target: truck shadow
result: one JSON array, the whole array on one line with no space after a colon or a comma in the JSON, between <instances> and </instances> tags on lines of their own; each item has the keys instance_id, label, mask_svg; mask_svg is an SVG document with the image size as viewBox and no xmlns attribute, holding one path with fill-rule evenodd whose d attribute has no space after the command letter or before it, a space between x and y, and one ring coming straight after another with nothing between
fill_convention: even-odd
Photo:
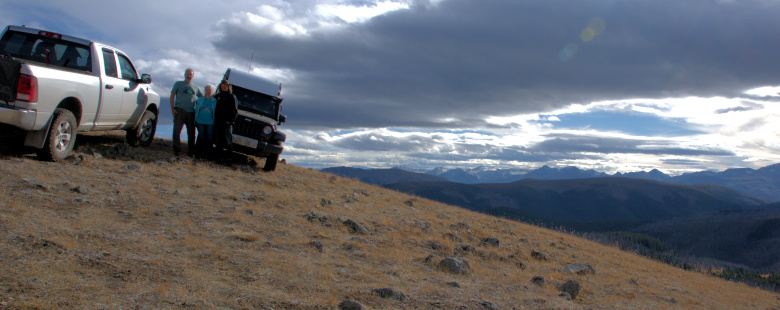
<instances>
[{"instance_id":1,"label":"truck shadow","mask_svg":"<svg viewBox=\"0 0 780 310\"><path fill-rule=\"evenodd\" d=\"M131 147L126 143L124 131L109 131L107 132L87 132L78 134L72 153L65 161L81 160L85 157L102 157L120 160L144 162L172 162L184 159L191 161L197 160L186 156L177 157L173 155L172 141L168 139L156 138L148 147ZM7 130L0 132L0 157L24 157L35 158L37 149L24 146L24 131ZM235 165L256 167L259 163L257 158L239 153L234 153L232 158ZM186 153L186 141L183 141L184 147ZM204 160L196 159L200 162L207 162Z\"/></svg>"}]
</instances>

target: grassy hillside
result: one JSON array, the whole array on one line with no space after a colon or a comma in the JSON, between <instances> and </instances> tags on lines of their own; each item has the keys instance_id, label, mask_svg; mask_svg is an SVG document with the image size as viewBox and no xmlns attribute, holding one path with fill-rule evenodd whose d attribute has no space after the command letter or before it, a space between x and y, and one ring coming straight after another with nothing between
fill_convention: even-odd
<instances>
[{"instance_id":1,"label":"grassy hillside","mask_svg":"<svg viewBox=\"0 0 780 310\"><path fill-rule=\"evenodd\" d=\"M500 219L292 165L280 165L275 173L263 173L250 162L233 168L172 158L169 142L158 140L148 148L126 148L119 137L79 137L78 156L62 163L39 162L29 157L1 152L0 162L0 309L179 309L190 308L245 309L336 309L349 299L372 309L780 309L779 295L691 271L685 271L609 247L558 232ZM453 273L439 263L449 257L465 258L469 267L462 273ZM589 263L596 273L579 275L562 271L568 263ZM581 286L574 299L565 299L558 287L573 279ZM544 277L544 283L531 283L536 276Z\"/></svg>"}]
</instances>

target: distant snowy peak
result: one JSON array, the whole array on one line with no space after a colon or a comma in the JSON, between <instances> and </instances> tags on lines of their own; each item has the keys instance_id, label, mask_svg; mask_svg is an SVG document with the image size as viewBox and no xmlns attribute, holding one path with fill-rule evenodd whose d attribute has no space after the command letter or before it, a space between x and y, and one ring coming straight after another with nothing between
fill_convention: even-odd
<instances>
[{"instance_id":1,"label":"distant snowy peak","mask_svg":"<svg viewBox=\"0 0 780 310\"><path fill-rule=\"evenodd\" d=\"M631 172L622 174L618 172L618 173L614 174L615 177L621 177L641 179L647 179L657 181L668 182L672 177L656 169L654 169L648 172L643 171L635 172Z\"/></svg>"}]
</instances>

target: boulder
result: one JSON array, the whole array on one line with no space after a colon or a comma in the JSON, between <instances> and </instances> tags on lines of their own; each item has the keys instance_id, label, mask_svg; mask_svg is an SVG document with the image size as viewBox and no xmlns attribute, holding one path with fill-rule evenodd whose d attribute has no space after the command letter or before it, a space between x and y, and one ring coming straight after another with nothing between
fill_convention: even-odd
<instances>
[{"instance_id":1,"label":"boulder","mask_svg":"<svg viewBox=\"0 0 780 310\"><path fill-rule=\"evenodd\" d=\"M407 295L400 291L395 290L390 288L382 288L380 289L374 289L372 292L382 298L390 298L394 299L398 301L406 301L410 299Z\"/></svg>"},{"instance_id":2,"label":"boulder","mask_svg":"<svg viewBox=\"0 0 780 310\"><path fill-rule=\"evenodd\" d=\"M565 273L575 273L579 275L595 274L595 270L590 264L586 263L571 263L569 264L563 268L562 272Z\"/></svg>"},{"instance_id":3,"label":"boulder","mask_svg":"<svg viewBox=\"0 0 780 310\"><path fill-rule=\"evenodd\" d=\"M356 301L352 300L348 300L341 302L339 305L339 309L342 310L365 310L366 308L361 304Z\"/></svg>"},{"instance_id":4,"label":"boulder","mask_svg":"<svg viewBox=\"0 0 780 310\"><path fill-rule=\"evenodd\" d=\"M488 246L499 247L500 243L499 239L495 238L482 238L480 244L484 246Z\"/></svg>"},{"instance_id":5,"label":"boulder","mask_svg":"<svg viewBox=\"0 0 780 310\"><path fill-rule=\"evenodd\" d=\"M448 257L439 262L439 269L450 272L454 274L467 274L470 270L470 266L467 260L462 258L454 257Z\"/></svg>"},{"instance_id":6,"label":"boulder","mask_svg":"<svg viewBox=\"0 0 780 310\"><path fill-rule=\"evenodd\" d=\"M368 234L369 230L363 225L350 219L347 220L342 223L348 228L350 232L360 234Z\"/></svg>"},{"instance_id":7,"label":"boulder","mask_svg":"<svg viewBox=\"0 0 780 310\"><path fill-rule=\"evenodd\" d=\"M563 284L558 287L558 290L561 291L560 297L561 295L567 299L576 299L580 291L580 285L578 281L576 280L569 280Z\"/></svg>"}]
</instances>

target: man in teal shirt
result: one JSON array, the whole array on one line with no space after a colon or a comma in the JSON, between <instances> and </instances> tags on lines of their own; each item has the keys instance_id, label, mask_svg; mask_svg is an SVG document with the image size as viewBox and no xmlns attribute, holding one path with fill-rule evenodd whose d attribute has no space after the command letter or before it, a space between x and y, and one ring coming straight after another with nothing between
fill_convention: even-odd
<instances>
[{"instance_id":1,"label":"man in teal shirt","mask_svg":"<svg viewBox=\"0 0 780 310\"><path fill-rule=\"evenodd\" d=\"M203 97L203 95L198 87L191 82L194 75L194 70L190 68L186 68L184 75L184 80L175 82L171 91L170 102L174 120L173 133L173 145L174 153L177 157L181 151L180 135L183 126L186 126L188 138L188 144L187 155L194 156L195 148L195 113L194 104L198 97Z\"/></svg>"}]
</instances>

